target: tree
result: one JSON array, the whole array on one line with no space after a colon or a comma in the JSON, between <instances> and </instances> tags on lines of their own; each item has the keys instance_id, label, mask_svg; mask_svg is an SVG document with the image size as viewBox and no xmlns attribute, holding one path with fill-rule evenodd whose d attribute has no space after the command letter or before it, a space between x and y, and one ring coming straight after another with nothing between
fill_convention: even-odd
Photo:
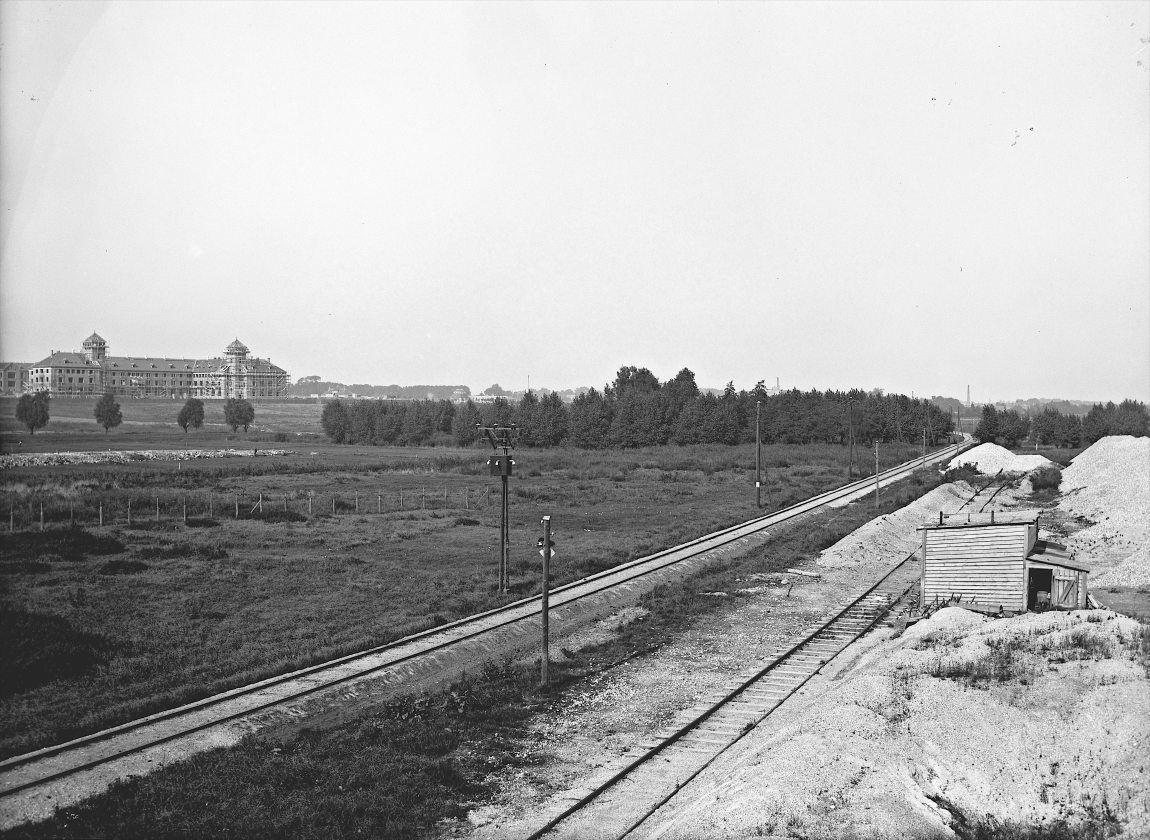
<instances>
[{"instance_id":1,"label":"tree","mask_svg":"<svg viewBox=\"0 0 1150 840\"><path fill-rule=\"evenodd\" d=\"M1021 416L1017 411L1010 409L1000 413L998 418L999 422L999 434L1003 441L1003 445L1008 448L1014 448L1018 446L1020 441L1028 436L1030 429L1030 423L1029 419Z\"/></svg>"},{"instance_id":2,"label":"tree","mask_svg":"<svg viewBox=\"0 0 1150 840\"><path fill-rule=\"evenodd\" d=\"M224 404L224 413L225 423L231 427L233 432L237 431L239 426L243 426L245 433L254 419L255 413L254 408L250 402L243 398L227 398Z\"/></svg>"},{"instance_id":3,"label":"tree","mask_svg":"<svg viewBox=\"0 0 1150 840\"><path fill-rule=\"evenodd\" d=\"M201 400L193 398L189 398L182 407L178 415L177 420L178 425L187 433L189 426L198 429L202 427L204 419L204 406Z\"/></svg>"},{"instance_id":4,"label":"tree","mask_svg":"<svg viewBox=\"0 0 1150 840\"><path fill-rule=\"evenodd\" d=\"M110 392L106 392L95 405L94 414L98 423L105 428L106 434L111 427L115 427L121 424L123 420L120 405L115 399L114 394Z\"/></svg>"},{"instance_id":5,"label":"tree","mask_svg":"<svg viewBox=\"0 0 1150 840\"><path fill-rule=\"evenodd\" d=\"M473 401L469 399L457 409L452 421L452 433L456 443L461 446L466 446L475 442L478 438L477 425L480 421L480 414Z\"/></svg>"},{"instance_id":6,"label":"tree","mask_svg":"<svg viewBox=\"0 0 1150 840\"><path fill-rule=\"evenodd\" d=\"M570 441L577 447L591 449L602 448L607 445L607 438L611 423L611 407L595 389L592 388L573 399L569 414Z\"/></svg>"},{"instance_id":7,"label":"tree","mask_svg":"<svg viewBox=\"0 0 1150 840\"><path fill-rule=\"evenodd\" d=\"M348 436L350 425L348 414L346 407L340 400L336 399L325 403L321 416L321 426L327 436L335 443L344 443Z\"/></svg>"},{"instance_id":8,"label":"tree","mask_svg":"<svg viewBox=\"0 0 1150 840\"><path fill-rule=\"evenodd\" d=\"M39 391L32 394L24 394L19 398L15 411L16 420L26 426L31 434L34 434L35 430L46 425L49 419L49 412L50 394L46 391Z\"/></svg>"},{"instance_id":9,"label":"tree","mask_svg":"<svg viewBox=\"0 0 1150 840\"><path fill-rule=\"evenodd\" d=\"M1131 399L1125 399L1117 406L1113 426L1113 434L1140 436L1147 436L1150 432L1150 416L1144 403Z\"/></svg>"},{"instance_id":10,"label":"tree","mask_svg":"<svg viewBox=\"0 0 1150 840\"><path fill-rule=\"evenodd\" d=\"M974 432L974 436L981 443L994 442L999 433L999 420L997 411L993 405L985 405L982 410L982 417Z\"/></svg>"}]
</instances>

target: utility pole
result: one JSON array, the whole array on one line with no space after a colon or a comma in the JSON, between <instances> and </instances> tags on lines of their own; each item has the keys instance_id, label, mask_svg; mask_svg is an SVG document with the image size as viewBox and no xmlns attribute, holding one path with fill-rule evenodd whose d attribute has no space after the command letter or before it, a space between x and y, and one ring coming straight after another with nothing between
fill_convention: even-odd
<instances>
[{"instance_id":1,"label":"utility pole","mask_svg":"<svg viewBox=\"0 0 1150 840\"><path fill-rule=\"evenodd\" d=\"M755 483L756 491L756 507L761 509L761 487L762 479L761 456L761 401L756 400L756 479Z\"/></svg>"},{"instance_id":2,"label":"utility pole","mask_svg":"<svg viewBox=\"0 0 1150 840\"><path fill-rule=\"evenodd\" d=\"M541 664L541 685L546 688L549 684L549 610L550 560L552 553L551 526L551 518L549 514L542 517L543 535L538 542L543 560L542 573L541 619L542 633Z\"/></svg>"},{"instance_id":3,"label":"utility pole","mask_svg":"<svg viewBox=\"0 0 1150 840\"><path fill-rule=\"evenodd\" d=\"M501 509L499 574L498 593L506 594L508 586L509 525L508 520L509 508L508 479L513 474L515 462L510 453L518 436L518 428L515 424L484 427L477 424L477 429L485 434L497 454L488 460L490 474L501 476Z\"/></svg>"},{"instance_id":4,"label":"utility pole","mask_svg":"<svg viewBox=\"0 0 1150 840\"><path fill-rule=\"evenodd\" d=\"M879 507L879 446L877 436L875 442L875 492L874 496L875 502L875 510L877 514Z\"/></svg>"},{"instance_id":5,"label":"utility pole","mask_svg":"<svg viewBox=\"0 0 1150 840\"><path fill-rule=\"evenodd\" d=\"M848 440L849 452L848 479L853 478L854 452L853 417L853 400L848 397Z\"/></svg>"}]
</instances>

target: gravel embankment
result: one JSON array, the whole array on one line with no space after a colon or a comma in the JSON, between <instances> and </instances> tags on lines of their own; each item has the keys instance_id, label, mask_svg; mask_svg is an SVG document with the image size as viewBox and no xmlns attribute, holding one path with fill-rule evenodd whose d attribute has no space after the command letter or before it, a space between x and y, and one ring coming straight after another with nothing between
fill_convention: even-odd
<instances>
[{"instance_id":1,"label":"gravel embankment","mask_svg":"<svg viewBox=\"0 0 1150 840\"><path fill-rule=\"evenodd\" d=\"M175 449L149 450L118 450L13 454L0 456L0 469L40 466L97 464L118 464L141 461L176 461L201 459L287 455L289 451L280 449L254 449Z\"/></svg>"}]
</instances>

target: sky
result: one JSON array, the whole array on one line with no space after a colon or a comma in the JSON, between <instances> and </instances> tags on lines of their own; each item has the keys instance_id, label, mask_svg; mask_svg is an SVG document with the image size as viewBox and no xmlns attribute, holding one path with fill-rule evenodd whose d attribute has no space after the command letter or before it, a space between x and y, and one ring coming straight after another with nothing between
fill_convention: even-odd
<instances>
[{"instance_id":1,"label":"sky","mask_svg":"<svg viewBox=\"0 0 1150 840\"><path fill-rule=\"evenodd\" d=\"M464 3L6 2L0 15L0 359L32 362L99 331L115 355L215 356L235 337L291 373L345 382L565 388L609 382L620 365L646 366L664 380L688 366L703 386L772 384L809 389L860 387L995 400L1035 396L1150 400L1150 3Z\"/></svg>"}]
</instances>

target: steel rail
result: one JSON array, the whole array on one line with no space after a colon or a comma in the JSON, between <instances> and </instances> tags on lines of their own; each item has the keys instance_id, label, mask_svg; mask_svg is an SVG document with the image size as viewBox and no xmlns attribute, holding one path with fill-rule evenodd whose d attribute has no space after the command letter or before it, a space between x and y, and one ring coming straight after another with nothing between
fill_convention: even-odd
<instances>
[{"instance_id":1,"label":"steel rail","mask_svg":"<svg viewBox=\"0 0 1150 840\"><path fill-rule=\"evenodd\" d=\"M316 682L291 694L187 726L115 752L0 789L0 798L8 797L37 786L64 778L203 730L249 716L428 655L485 634L536 617L536 610L524 611L539 602L541 596L535 595L380 645L240 687L58 744L0 761L0 774L8 774L32 763L70 751L82 749L140 729L198 711L304 677L457 630L467 631L387 662L326 681ZM729 527L552 589L557 607L629 582L803 514L873 485L874 475L822 493L778 511ZM879 473L879 483L891 484L923 466L921 456ZM941 448L928 457L932 464L970 445L964 442ZM468 627L502 615L510 616L503 622L468 631ZM585 589L562 601L562 595ZM671 560L668 556L688 552Z\"/></svg>"}]
</instances>

